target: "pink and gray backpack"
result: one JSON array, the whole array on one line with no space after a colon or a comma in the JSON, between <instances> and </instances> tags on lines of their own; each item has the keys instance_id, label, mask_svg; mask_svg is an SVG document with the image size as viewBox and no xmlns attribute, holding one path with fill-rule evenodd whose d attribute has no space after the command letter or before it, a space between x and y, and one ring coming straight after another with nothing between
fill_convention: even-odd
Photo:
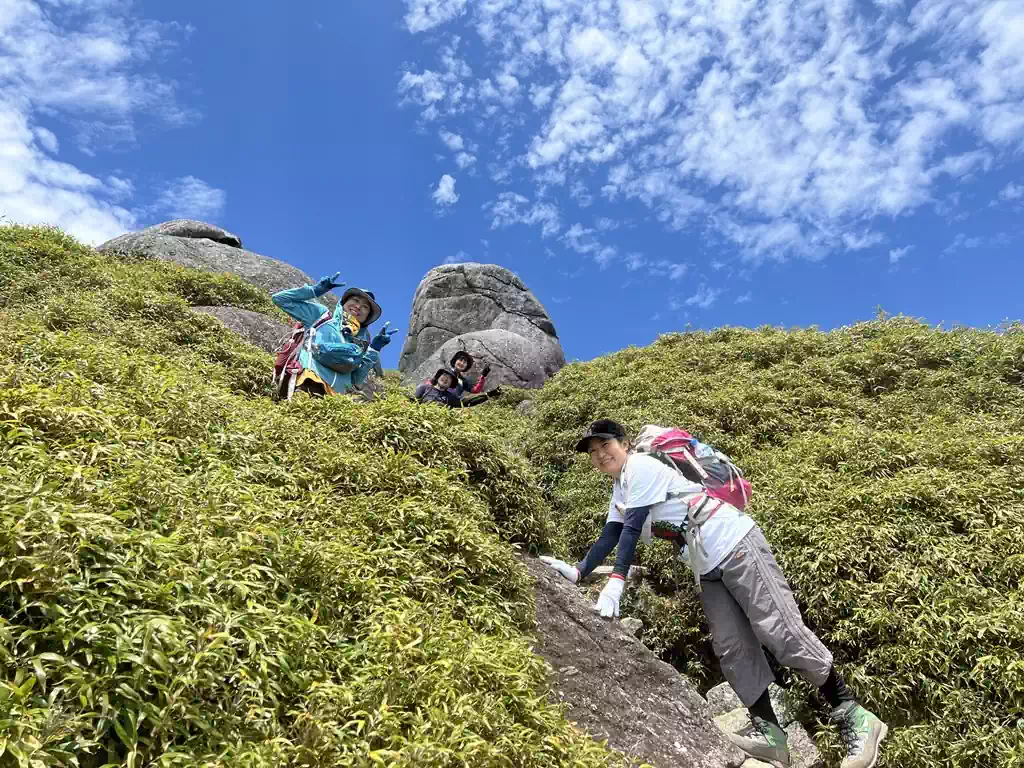
<instances>
[{"instance_id":1,"label":"pink and gray backpack","mask_svg":"<svg viewBox=\"0 0 1024 768\"><path fill-rule=\"evenodd\" d=\"M633 448L640 453L646 453L677 470L690 480L704 486L707 495L725 502L743 511L751 499L752 485L743 476L742 472L726 455L703 443L686 431L678 428L668 428L655 425L646 425L637 437Z\"/></svg>"}]
</instances>

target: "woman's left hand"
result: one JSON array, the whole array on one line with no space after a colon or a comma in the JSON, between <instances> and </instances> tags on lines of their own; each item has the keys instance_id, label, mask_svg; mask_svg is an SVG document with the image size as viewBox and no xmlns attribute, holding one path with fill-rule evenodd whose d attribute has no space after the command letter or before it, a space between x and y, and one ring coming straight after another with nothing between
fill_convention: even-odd
<instances>
[{"instance_id":1,"label":"woman's left hand","mask_svg":"<svg viewBox=\"0 0 1024 768\"><path fill-rule=\"evenodd\" d=\"M388 330L389 321L381 329L372 339L370 342L370 346L377 351L381 351L384 347L390 343L391 337L397 333L399 329L394 329Z\"/></svg>"},{"instance_id":2,"label":"woman's left hand","mask_svg":"<svg viewBox=\"0 0 1024 768\"><path fill-rule=\"evenodd\" d=\"M616 575L612 575L605 587L600 594L597 602L592 608L595 612L599 612L602 617L606 618L619 617L619 604L625 585L625 580L620 576Z\"/></svg>"}]
</instances>

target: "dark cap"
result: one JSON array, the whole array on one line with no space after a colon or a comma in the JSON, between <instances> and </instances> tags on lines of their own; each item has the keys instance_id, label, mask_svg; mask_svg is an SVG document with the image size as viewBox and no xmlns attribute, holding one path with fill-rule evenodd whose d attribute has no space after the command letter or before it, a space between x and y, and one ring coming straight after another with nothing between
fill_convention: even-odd
<instances>
[{"instance_id":1,"label":"dark cap","mask_svg":"<svg viewBox=\"0 0 1024 768\"><path fill-rule=\"evenodd\" d=\"M622 440L626 438L626 433L624 427L618 423L610 419L601 419L592 423L587 431L576 444L576 452L587 453L589 449L588 444L591 438L597 438L605 440L612 439Z\"/></svg>"},{"instance_id":2,"label":"dark cap","mask_svg":"<svg viewBox=\"0 0 1024 768\"><path fill-rule=\"evenodd\" d=\"M467 366L466 370L467 372L473 367L474 359L471 354L464 350L458 350L450 360L450 364L453 370L455 368L455 364L458 359L463 358L467 361Z\"/></svg>"},{"instance_id":3,"label":"dark cap","mask_svg":"<svg viewBox=\"0 0 1024 768\"><path fill-rule=\"evenodd\" d=\"M431 381L431 383L436 386L441 375L445 374L449 375L452 379L452 383L454 384L458 381L457 375L453 371L443 367L438 369Z\"/></svg>"}]
</instances>

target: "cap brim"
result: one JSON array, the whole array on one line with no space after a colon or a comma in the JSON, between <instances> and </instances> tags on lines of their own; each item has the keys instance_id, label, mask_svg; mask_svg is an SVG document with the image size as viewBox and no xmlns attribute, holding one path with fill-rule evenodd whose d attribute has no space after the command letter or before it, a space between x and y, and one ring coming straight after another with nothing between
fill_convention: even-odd
<instances>
[{"instance_id":1,"label":"cap brim","mask_svg":"<svg viewBox=\"0 0 1024 768\"><path fill-rule=\"evenodd\" d=\"M618 439L618 436L608 433L588 433L576 443L576 452L585 453L589 451L588 445L590 440L594 438L605 439Z\"/></svg>"},{"instance_id":2,"label":"cap brim","mask_svg":"<svg viewBox=\"0 0 1024 768\"><path fill-rule=\"evenodd\" d=\"M345 292L342 298L342 304L352 296L358 296L367 301L370 305L370 313L364 324L369 326L381 317L382 310L379 304L370 296L365 292L357 288L351 288Z\"/></svg>"}]
</instances>

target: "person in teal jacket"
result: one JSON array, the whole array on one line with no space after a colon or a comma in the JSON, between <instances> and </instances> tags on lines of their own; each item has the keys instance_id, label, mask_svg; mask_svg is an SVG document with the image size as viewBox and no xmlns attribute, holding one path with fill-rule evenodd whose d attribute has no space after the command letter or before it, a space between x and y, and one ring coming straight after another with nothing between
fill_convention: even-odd
<instances>
[{"instance_id":1,"label":"person in teal jacket","mask_svg":"<svg viewBox=\"0 0 1024 768\"><path fill-rule=\"evenodd\" d=\"M314 394L326 395L346 392L363 384L379 361L379 353L391 340L397 329L388 330L388 323L371 339L368 326L380 318L382 311L372 292L353 287L346 290L333 313L316 299L336 288L343 287L339 272L329 277L323 277L315 284L278 292L272 295L273 302L290 316L303 325L305 333L292 362L284 367L296 377L292 389L304 389Z\"/></svg>"}]
</instances>

